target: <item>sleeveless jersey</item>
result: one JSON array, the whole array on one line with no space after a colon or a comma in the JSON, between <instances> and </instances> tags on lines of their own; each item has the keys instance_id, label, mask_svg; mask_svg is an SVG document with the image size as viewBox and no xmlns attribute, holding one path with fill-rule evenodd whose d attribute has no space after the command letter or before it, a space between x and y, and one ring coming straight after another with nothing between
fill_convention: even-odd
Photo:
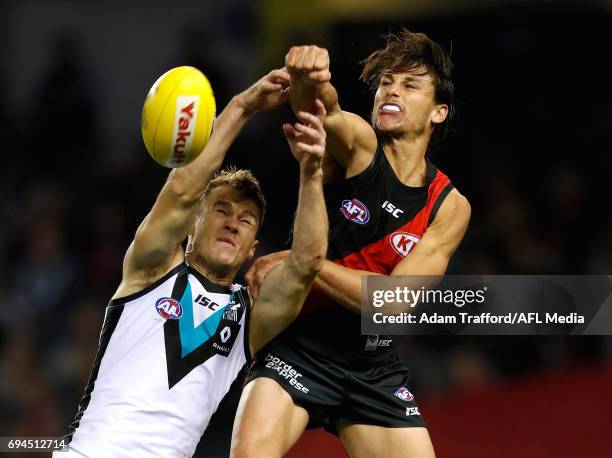
<instances>
[{"instance_id":1,"label":"sleeveless jersey","mask_svg":"<svg viewBox=\"0 0 612 458\"><path fill-rule=\"evenodd\" d=\"M396 176L380 145L370 165L358 175L341 181L325 184L324 189L330 228L327 259L346 267L389 275L397 264L416 246L435 216L444 199L453 188L449 178L427 160L426 184L421 187L410 187L403 184ZM359 314L348 310L336 303L314 287L308 296L301 315L281 335L282 340L301 349L312 350L332 357L336 356L345 361L363 357L367 359L378 356L391 348L391 339L383 336L361 336L361 323Z\"/></svg>"},{"instance_id":2,"label":"sleeveless jersey","mask_svg":"<svg viewBox=\"0 0 612 458\"><path fill-rule=\"evenodd\" d=\"M212 415L242 368L250 359L248 332L250 304L247 292L239 284L227 287L213 283L183 262L151 286L135 294L111 301L107 307L97 355L89 382L68 436L70 450L85 456L124 457L183 457L192 455Z\"/></svg>"}]
</instances>

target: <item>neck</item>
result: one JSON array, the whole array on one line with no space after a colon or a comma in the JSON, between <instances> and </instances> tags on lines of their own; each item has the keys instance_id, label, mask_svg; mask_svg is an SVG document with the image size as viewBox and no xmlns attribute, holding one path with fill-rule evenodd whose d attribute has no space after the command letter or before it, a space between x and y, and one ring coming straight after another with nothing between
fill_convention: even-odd
<instances>
[{"instance_id":1,"label":"neck","mask_svg":"<svg viewBox=\"0 0 612 458\"><path fill-rule=\"evenodd\" d=\"M237 269L228 268L224 269L215 268L208 265L205 260L198 258L192 252L185 255L185 259L189 265L211 281L218 284L226 286L231 286L234 278L237 273Z\"/></svg>"},{"instance_id":2,"label":"neck","mask_svg":"<svg viewBox=\"0 0 612 458\"><path fill-rule=\"evenodd\" d=\"M408 186L417 187L424 186L426 182L427 167L425 159L429 139L424 136L420 136L412 139L401 138L387 138L383 140L382 146L387 158L399 180L404 184Z\"/></svg>"}]
</instances>

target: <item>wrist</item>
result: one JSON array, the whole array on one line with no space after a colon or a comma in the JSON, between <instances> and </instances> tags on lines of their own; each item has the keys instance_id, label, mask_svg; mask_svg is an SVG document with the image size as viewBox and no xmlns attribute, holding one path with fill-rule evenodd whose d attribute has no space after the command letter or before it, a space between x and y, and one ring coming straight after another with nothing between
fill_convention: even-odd
<instances>
[{"instance_id":1,"label":"wrist","mask_svg":"<svg viewBox=\"0 0 612 458\"><path fill-rule=\"evenodd\" d=\"M257 110L249 105L246 100L246 96L245 91L233 97L231 102L234 106L238 116L245 120L251 117Z\"/></svg>"},{"instance_id":2,"label":"wrist","mask_svg":"<svg viewBox=\"0 0 612 458\"><path fill-rule=\"evenodd\" d=\"M321 161L303 160L300 164L300 174L303 179L318 181L323 181L323 173Z\"/></svg>"}]
</instances>

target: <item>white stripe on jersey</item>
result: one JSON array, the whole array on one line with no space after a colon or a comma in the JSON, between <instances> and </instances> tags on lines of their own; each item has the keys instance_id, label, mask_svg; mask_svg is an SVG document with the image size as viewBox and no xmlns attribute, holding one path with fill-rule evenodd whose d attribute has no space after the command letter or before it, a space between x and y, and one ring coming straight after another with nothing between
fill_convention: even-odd
<instances>
[{"instance_id":1,"label":"white stripe on jersey","mask_svg":"<svg viewBox=\"0 0 612 458\"><path fill-rule=\"evenodd\" d=\"M246 330L249 304L241 302L244 298L238 284L226 289L211 283L183 263L152 286L139 293L111 302L107 308L104 326L100 341L101 347L108 341L96 375L88 404L79 406L85 410L69 445L75 451L86 456L123 457L183 457L192 455L213 413L246 362L248 347ZM188 279L184 293L180 291L182 313L179 319L163 318L164 310L158 311L156 304L160 298L172 298L173 289L187 273L188 268ZM104 329L112 327L114 319L117 325L109 336L104 334Z\"/></svg>"}]
</instances>

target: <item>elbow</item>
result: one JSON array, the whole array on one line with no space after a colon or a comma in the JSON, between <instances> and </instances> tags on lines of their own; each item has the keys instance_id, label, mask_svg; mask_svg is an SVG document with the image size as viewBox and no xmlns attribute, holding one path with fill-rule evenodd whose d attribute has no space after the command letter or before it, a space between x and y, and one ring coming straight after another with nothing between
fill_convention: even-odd
<instances>
[{"instance_id":1,"label":"elbow","mask_svg":"<svg viewBox=\"0 0 612 458\"><path fill-rule=\"evenodd\" d=\"M291 253L288 263L297 273L301 280L306 282L313 281L314 279L319 273L323 267L325 259L325 256L323 252L311 253L313 254L303 253Z\"/></svg>"},{"instance_id":2,"label":"elbow","mask_svg":"<svg viewBox=\"0 0 612 458\"><path fill-rule=\"evenodd\" d=\"M323 267L325 257L322 253L318 253L309 256L305 256L301 261L301 269L306 276L315 278L319 273Z\"/></svg>"},{"instance_id":3,"label":"elbow","mask_svg":"<svg viewBox=\"0 0 612 458\"><path fill-rule=\"evenodd\" d=\"M199 201L203 194L204 189L200 189L196 186L193 185L193 183L185 173L179 173L186 171L182 170L174 169L170 174L167 181L166 186L168 190L172 195L175 202L183 208L192 206Z\"/></svg>"}]
</instances>

